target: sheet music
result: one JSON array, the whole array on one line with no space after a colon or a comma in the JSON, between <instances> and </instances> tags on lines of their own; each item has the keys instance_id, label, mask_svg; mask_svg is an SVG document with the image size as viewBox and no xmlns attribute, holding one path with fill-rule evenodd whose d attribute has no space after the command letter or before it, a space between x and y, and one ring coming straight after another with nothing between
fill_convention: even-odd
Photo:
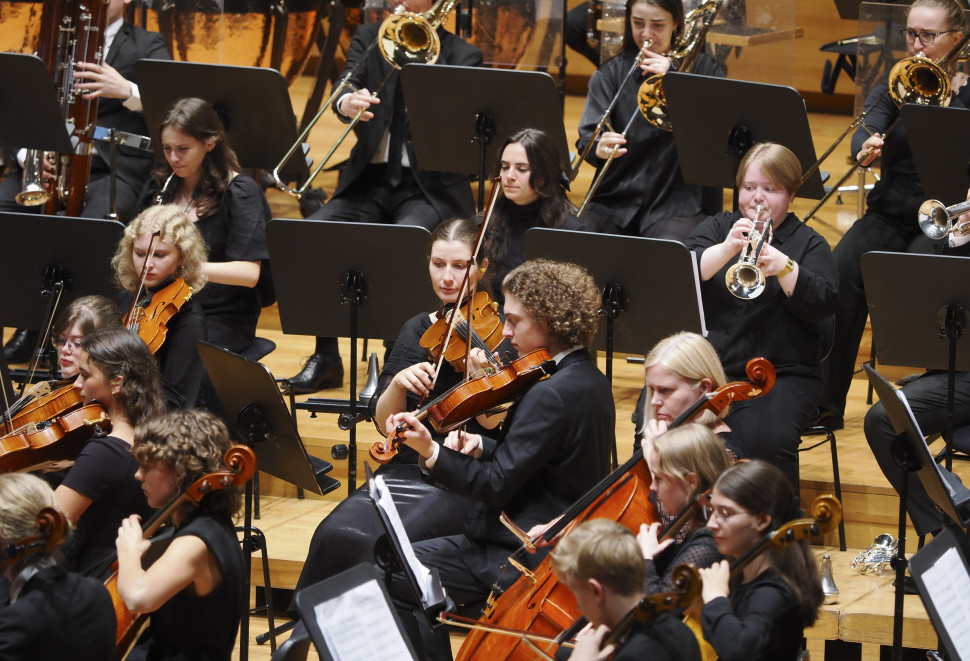
<instances>
[{"instance_id":1,"label":"sheet music","mask_svg":"<svg viewBox=\"0 0 970 661\"><path fill-rule=\"evenodd\" d=\"M699 270L698 258L696 252L690 251L691 261L694 274L694 281L696 293L696 302L698 306L701 329L700 333L705 339L708 335L704 313L703 299L700 286L701 280Z\"/></svg>"},{"instance_id":2,"label":"sheet music","mask_svg":"<svg viewBox=\"0 0 970 661\"><path fill-rule=\"evenodd\" d=\"M426 608L443 601L445 597L439 582L432 576L427 568L419 561L415 555L391 494L380 475L375 475L372 481L372 498L385 513L400 544L404 555L403 559L416 579L421 591L422 606Z\"/></svg>"},{"instance_id":3,"label":"sheet music","mask_svg":"<svg viewBox=\"0 0 970 661\"><path fill-rule=\"evenodd\" d=\"M933 565L921 575L927 594L958 654L963 659L970 659L970 576L961 556L956 548L951 547L943 553Z\"/></svg>"},{"instance_id":4,"label":"sheet music","mask_svg":"<svg viewBox=\"0 0 970 661\"><path fill-rule=\"evenodd\" d=\"M370 580L332 599L327 600L314 607L315 620L323 633L328 648L336 661L371 661L375 659L408 659L412 658L391 612L389 604L376 580ZM360 624L365 620L369 624L365 627Z\"/></svg>"}]
</instances>

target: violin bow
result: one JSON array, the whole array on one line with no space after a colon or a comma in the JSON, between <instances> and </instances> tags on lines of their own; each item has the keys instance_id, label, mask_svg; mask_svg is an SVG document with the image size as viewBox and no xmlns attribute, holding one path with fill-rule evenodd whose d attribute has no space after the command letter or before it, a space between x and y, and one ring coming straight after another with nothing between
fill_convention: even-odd
<instances>
[{"instance_id":1,"label":"violin bow","mask_svg":"<svg viewBox=\"0 0 970 661\"><path fill-rule=\"evenodd\" d=\"M159 227L152 233L149 245L149 250L141 270L138 287L135 292L126 317L128 321L126 326L128 330L134 330L135 323L134 320L134 311L144 288L144 284L147 277L147 269L150 261L153 259L156 245L156 240L160 238L161 230Z\"/></svg>"}]
</instances>

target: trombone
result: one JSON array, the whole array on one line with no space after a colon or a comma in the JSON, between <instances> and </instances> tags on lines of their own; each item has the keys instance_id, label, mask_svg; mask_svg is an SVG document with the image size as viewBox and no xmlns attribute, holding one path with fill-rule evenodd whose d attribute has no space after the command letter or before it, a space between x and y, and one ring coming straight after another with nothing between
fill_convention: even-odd
<instances>
[{"instance_id":1,"label":"trombone","mask_svg":"<svg viewBox=\"0 0 970 661\"><path fill-rule=\"evenodd\" d=\"M802 177L801 185L805 183L839 144L860 124L865 127L864 120L869 111L889 95L899 107L908 103L947 107L951 98L951 85L947 70L952 61L960 54L970 41L970 32L943 57L937 61L929 59L921 53L899 60L890 71L887 90L859 115ZM802 222L807 222L840 186L859 168L866 167L862 164L872 151L870 147L861 159L856 159L852 165L804 218ZM883 133L883 139L893 131L900 121L900 116Z\"/></svg>"},{"instance_id":2,"label":"trombone","mask_svg":"<svg viewBox=\"0 0 970 661\"><path fill-rule=\"evenodd\" d=\"M272 169L272 176L277 187L297 198L301 197L309 186L357 124L367 108L359 110L342 132L335 143L312 171L304 182L293 189L282 181L280 171L302 146L311 131L327 109L338 99L345 89L354 89L349 81L368 57L375 47L379 47L382 56L393 68L372 94L376 97L393 74L408 63L434 64L440 55L440 39L436 31L457 3L457 0L438 0L428 11L421 14L403 11L403 5L399 5L394 13L381 23L377 38L370 44L352 70L343 76L321 108L277 165Z\"/></svg>"},{"instance_id":3,"label":"trombone","mask_svg":"<svg viewBox=\"0 0 970 661\"><path fill-rule=\"evenodd\" d=\"M755 210L754 227L749 234L747 242L741 251L738 261L728 269L725 275L726 284L730 293L738 298L746 300L757 298L764 291L766 280L764 273L757 265L760 255L765 244L770 244L773 234L773 228L771 219L761 222L760 217L763 211L763 205L757 205ZM762 229L757 229L760 223Z\"/></svg>"},{"instance_id":4,"label":"trombone","mask_svg":"<svg viewBox=\"0 0 970 661\"><path fill-rule=\"evenodd\" d=\"M970 220L959 224L955 224L955 219L970 211L970 201L966 201L947 207L940 201L931 199L923 202L918 210L918 220L921 231L928 237L935 240L940 239L954 233L964 234L970 232Z\"/></svg>"}]
</instances>

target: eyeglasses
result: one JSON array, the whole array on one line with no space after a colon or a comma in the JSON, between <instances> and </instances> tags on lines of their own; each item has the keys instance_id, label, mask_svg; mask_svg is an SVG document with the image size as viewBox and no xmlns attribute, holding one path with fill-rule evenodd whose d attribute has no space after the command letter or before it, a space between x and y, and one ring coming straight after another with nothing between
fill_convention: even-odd
<instances>
[{"instance_id":1,"label":"eyeglasses","mask_svg":"<svg viewBox=\"0 0 970 661\"><path fill-rule=\"evenodd\" d=\"M747 512L743 510L737 511L722 506L720 507L716 507L712 505L707 505L704 509L705 517L709 520L712 518L716 518L723 523L733 516Z\"/></svg>"},{"instance_id":2,"label":"eyeglasses","mask_svg":"<svg viewBox=\"0 0 970 661\"><path fill-rule=\"evenodd\" d=\"M935 40L938 36L957 31L955 30L947 30L938 32L922 31L918 32L908 28L904 28L899 31L907 44L913 44L918 37L921 44L925 46L929 46L933 44Z\"/></svg>"},{"instance_id":3,"label":"eyeglasses","mask_svg":"<svg viewBox=\"0 0 970 661\"><path fill-rule=\"evenodd\" d=\"M66 339L59 336L52 338L51 343L58 350L62 349L67 350L70 348L74 352L80 352L82 345L82 340L76 340Z\"/></svg>"}]
</instances>

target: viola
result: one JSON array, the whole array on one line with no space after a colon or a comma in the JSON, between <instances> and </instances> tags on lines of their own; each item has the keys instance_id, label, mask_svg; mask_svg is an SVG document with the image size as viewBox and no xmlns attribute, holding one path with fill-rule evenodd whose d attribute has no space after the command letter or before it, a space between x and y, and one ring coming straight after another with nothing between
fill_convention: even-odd
<instances>
[{"instance_id":1,"label":"viola","mask_svg":"<svg viewBox=\"0 0 970 661\"><path fill-rule=\"evenodd\" d=\"M38 513L36 519L38 534L30 536L9 544L2 550L9 563L15 565L28 555L44 551L51 551L66 540L70 527L64 513L53 507L44 507Z\"/></svg>"},{"instance_id":2,"label":"viola","mask_svg":"<svg viewBox=\"0 0 970 661\"><path fill-rule=\"evenodd\" d=\"M9 409L4 423L8 431L22 427L30 423L41 423L52 419L77 408L82 404L80 393L70 382L51 391L51 384L56 382L41 382L32 388Z\"/></svg>"},{"instance_id":3,"label":"viola","mask_svg":"<svg viewBox=\"0 0 970 661\"><path fill-rule=\"evenodd\" d=\"M498 306L485 291L478 291L470 302L456 309L452 307L439 312L439 317L421 337L419 343L428 353L432 361L438 361L443 350L445 359L458 371L463 369L467 346L465 339L468 334L467 318L471 317L472 321L471 341L473 347L482 349L494 365L498 366L492 354L503 338L503 323L498 313ZM457 323L451 324L453 315L457 315ZM453 329L449 338L449 328Z\"/></svg>"},{"instance_id":4,"label":"viola","mask_svg":"<svg viewBox=\"0 0 970 661\"><path fill-rule=\"evenodd\" d=\"M111 423L104 410L99 404L94 403L79 408L39 424L31 423L0 437L0 473L58 469L67 462L72 462L85 444L93 435L107 433L111 428Z\"/></svg>"},{"instance_id":5,"label":"viola","mask_svg":"<svg viewBox=\"0 0 970 661\"><path fill-rule=\"evenodd\" d=\"M198 507L207 494L224 489L243 486L256 472L256 458L252 449L242 445L232 445L225 454L225 463L228 470L213 472L200 477L148 521L143 528L144 538L148 539L181 508L188 504ZM126 605L118 590L117 559L112 566L113 574L105 581L105 586L111 596L117 621L116 640L119 661L125 658L148 624L148 614L133 614Z\"/></svg>"},{"instance_id":6,"label":"viola","mask_svg":"<svg viewBox=\"0 0 970 661\"><path fill-rule=\"evenodd\" d=\"M171 283L155 292L149 301L138 305L133 304L124 320L125 327L136 332L149 348L153 355L164 343L168 332L167 324L192 297L193 291L182 278L176 278Z\"/></svg>"},{"instance_id":7,"label":"viola","mask_svg":"<svg viewBox=\"0 0 970 661\"><path fill-rule=\"evenodd\" d=\"M528 543L509 558L509 563L521 571L521 575L504 593L496 590L490 595L479 623L535 633L561 642L570 637L581 615L572 592L554 576L548 555L534 570L528 570L515 558L518 554L535 549L535 543ZM582 521L594 518L607 518L621 523L636 533L641 524L656 522L659 518L648 498L651 480L640 449L631 458L589 491L540 536L548 544L560 534ZM760 397L770 391L775 381L775 372L770 362L763 358L754 358L746 365L746 373L751 382L731 382L712 392L704 395L668 427L673 428L688 421L701 410L710 410L717 413L732 402ZM492 661L535 659L535 653L517 640L491 635L484 631L475 630L468 634L455 660L485 659ZM550 645L543 652L554 651L555 645Z\"/></svg>"},{"instance_id":8,"label":"viola","mask_svg":"<svg viewBox=\"0 0 970 661\"><path fill-rule=\"evenodd\" d=\"M427 418L438 433L446 433L484 412L514 400L536 382L549 374L553 368L552 357L546 349L538 349L515 360L498 370L461 383L419 409L415 414L419 421ZM396 454L408 426L404 424L397 427L393 436L385 440L373 443L369 450L370 457L381 464L387 463Z\"/></svg>"}]
</instances>

